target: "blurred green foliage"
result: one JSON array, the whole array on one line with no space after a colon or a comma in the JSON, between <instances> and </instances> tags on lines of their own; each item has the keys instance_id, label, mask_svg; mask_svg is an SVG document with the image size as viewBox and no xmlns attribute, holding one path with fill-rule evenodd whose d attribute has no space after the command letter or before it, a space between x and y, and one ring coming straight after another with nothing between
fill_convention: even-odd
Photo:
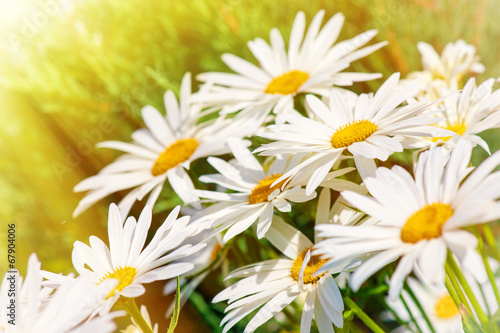
<instances>
[{"instance_id":1,"label":"blurred green foliage","mask_svg":"<svg viewBox=\"0 0 500 333\"><path fill-rule=\"evenodd\" d=\"M477 46L488 71L484 77L500 76L500 65L496 60L500 45L492 42L500 32L500 26L495 18L495 1L408 1L384 0L324 1L318 0L306 1L192 0L179 1L97 0L47 0L39 1L35 11L26 18L16 31L3 31L5 45L1 49L0 83L10 89L24 93L40 109L47 112L84 113L87 120L94 120L110 109L115 112L126 106L132 109L133 118L137 119L139 106L149 104L160 106L162 93L167 88L176 90L185 71L196 73L215 70L227 70L220 60L221 53L231 52L247 59L254 59L246 46L247 41L259 37L267 39L271 27L278 27L287 39L296 11L304 10L309 20L321 8L325 9L327 18L338 12L344 13L347 21L339 39L350 38L367 29L378 29L378 41L387 40L391 43L382 50L353 65L353 69L381 72L387 75L395 71L406 72L420 68L420 61L416 46L417 41L427 41L440 50L447 43L461 38ZM49 21L45 24L37 24L37 14L45 13ZM52 3L60 4L56 14L49 15L48 6Z\"/></svg>"}]
</instances>

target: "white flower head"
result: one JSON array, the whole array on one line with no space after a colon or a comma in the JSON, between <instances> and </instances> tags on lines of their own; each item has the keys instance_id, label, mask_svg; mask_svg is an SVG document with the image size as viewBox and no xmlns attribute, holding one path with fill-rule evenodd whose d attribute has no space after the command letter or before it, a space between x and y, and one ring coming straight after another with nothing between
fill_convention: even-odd
<instances>
[{"instance_id":1,"label":"white flower head","mask_svg":"<svg viewBox=\"0 0 500 333\"><path fill-rule=\"evenodd\" d=\"M407 146L413 148L420 148L433 147L437 145L441 145L450 150L454 147L457 141L461 138L465 138L475 145L477 144L489 153L489 148L487 143L481 138L477 134L489 129L500 127L500 90L492 91L493 84L495 83L495 79L489 79L477 87L475 83L475 78L471 78L467 82L461 92L450 95L443 99L442 105L445 109L437 115L444 116L445 120L439 122L434 125L454 132L454 136L440 137L429 138L431 137L408 138ZM443 89L439 92L440 98L448 95L449 89Z\"/></svg>"},{"instance_id":2,"label":"white flower head","mask_svg":"<svg viewBox=\"0 0 500 333\"><path fill-rule=\"evenodd\" d=\"M295 176L304 172L312 174L306 186L306 194L312 193L323 180L343 152L347 151L353 155L358 170L363 178L373 175L375 168L374 159L385 161L391 153L403 151L403 146L397 136L415 135L424 136L436 136L439 132L447 134L451 132L435 127L426 125L436 122L437 117L427 114L421 114L433 103L420 102L398 107L402 103L418 89L418 80L399 91L394 91L398 83L400 74L396 73L391 76L380 88L375 95L361 94L353 105L349 105L345 99L334 90L330 97L328 106L312 95L307 95L306 100L311 110L322 120L318 121L295 115L284 116L289 124L269 126L270 131L263 136L277 141L262 146L255 151L265 155L271 155L288 153L312 153L312 156L283 175L278 181Z\"/></svg>"},{"instance_id":3,"label":"white flower head","mask_svg":"<svg viewBox=\"0 0 500 333\"><path fill-rule=\"evenodd\" d=\"M335 278L331 274L340 273L350 269L358 263L346 261L330 268L318 275L314 273L327 262L318 256L311 254L315 245L303 234L280 218L275 215L273 223L265 237L288 258L284 259L269 260L240 268L229 274L226 278L243 278L221 292L214 298L213 303L227 300L229 305L226 309L227 314L222 321L221 325L225 324L224 333L244 317L255 310L260 308L247 325L244 331L246 333L252 332L271 318L275 316L297 298L304 298L300 332L305 333L310 332L311 322L314 317L320 333L333 332L332 322L337 327L343 327L343 320L342 313L344 309L343 300ZM330 205L329 196L323 195L320 199L321 211L315 223L328 223L326 219Z\"/></svg>"},{"instance_id":4,"label":"white flower head","mask_svg":"<svg viewBox=\"0 0 500 333\"><path fill-rule=\"evenodd\" d=\"M150 243L143 249L151 223L151 208L147 205L142 212L137 222L134 217L129 217L124 223L116 204L110 204L108 225L109 247L101 240L93 235L89 238L90 246L78 241L74 245L72 257L74 266L79 274L92 274L95 283L101 283L110 278L119 280L118 284L104 303L101 312L108 310L120 296L133 298L141 295L146 291L142 284L173 278L190 271L195 266L191 263L171 263L175 260L191 255L204 247L206 243L188 244L178 247L186 238L197 232L200 227L196 224L189 224L189 217L187 216L177 219L180 207L178 206L171 212L163 224L159 227Z\"/></svg>"},{"instance_id":5,"label":"white flower head","mask_svg":"<svg viewBox=\"0 0 500 333\"><path fill-rule=\"evenodd\" d=\"M472 45L466 43L462 40L459 40L454 43L448 43L443 50L440 56L432 46L424 42L418 42L417 47L422 56L422 62L423 70L409 73L408 80L402 80L400 84L404 85L412 79L421 78L420 85L419 96L428 98L432 100L438 99L443 89L454 91L459 90L463 85L463 78L472 73L483 73L485 69L483 65L479 62L479 57L476 53L476 48Z\"/></svg>"},{"instance_id":6,"label":"white flower head","mask_svg":"<svg viewBox=\"0 0 500 333\"><path fill-rule=\"evenodd\" d=\"M492 172L500 163L500 151L487 158L470 176L471 168L467 168L470 158L472 149L469 142L461 140L452 152L446 164L444 149L439 147L421 154L415 168L415 179L404 169L396 165L392 169L378 168L374 178L369 177L364 180L371 197L348 191L342 192L342 196L354 207L381 221L375 225L343 226L333 225L316 227L321 231L320 235L328 239L319 244L317 253L331 259L325 268L347 258L353 258L368 254L374 254L351 275L350 284L355 292L367 278L386 265L402 257L391 279L389 294L393 300L397 297L405 279L411 271L418 271L433 284L444 283L444 266L447 250L455 254L462 263L462 267L476 276L478 281L483 281L487 278L479 256L475 250L477 246L477 238L461 228L470 225L492 221L500 217L500 203L496 201L500 196L500 188L496 185L500 179L500 172Z\"/></svg>"},{"instance_id":7,"label":"white flower head","mask_svg":"<svg viewBox=\"0 0 500 333\"><path fill-rule=\"evenodd\" d=\"M194 186L187 172L192 161L208 156L224 154L230 151L225 143L227 136L244 136L253 132L253 127L258 127L260 123L254 124L248 119L244 122L219 118L213 121L198 123L202 115L201 108L191 102L191 77L188 72L182 80L180 98L179 103L171 90L165 93L165 105L167 112L165 117L152 106L147 106L142 109L142 116L147 128L135 131L132 135L133 143L128 143L117 141L108 141L100 143L98 147L117 149L127 153L100 171L97 175L89 177L75 186L74 192L89 191L85 197L81 200L73 215L76 216L99 200L113 193L127 189L132 189L118 205L123 216L127 216L131 207L136 200L141 200L150 192L147 204L153 206L167 180L180 198L186 203L196 204L199 199L194 192Z\"/></svg>"},{"instance_id":8,"label":"white flower head","mask_svg":"<svg viewBox=\"0 0 500 333\"><path fill-rule=\"evenodd\" d=\"M274 208L282 212L291 212L291 206L290 202L302 202L313 199L317 193L306 195L305 190L301 188L306 179L298 177L293 180L284 179L278 183L274 184L282 175L295 166L302 160L303 155L299 154L292 157L283 155L277 156L269 167L266 172L262 166L246 147L244 142L236 139L227 141L237 161L229 163L217 158L208 158L209 163L221 174L207 175L200 177L200 181L208 183L215 183L234 192L230 193L203 191L197 191L200 197L204 197L218 202L197 214L196 217L204 220L213 221L210 226L222 230L229 228L222 240L225 242L248 228L257 220L257 238L263 238L271 225ZM351 169L337 171L335 177L352 170Z\"/></svg>"},{"instance_id":9,"label":"white flower head","mask_svg":"<svg viewBox=\"0 0 500 333\"><path fill-rule=\"evenodd\" d=\"M443 284L437 287L415 279L411 277L407 279L408 285L415 295L425 312L436 332L445 333L452 333L463 332L462 323L462 319L457 306ZM402 295L416 322L423 333L430 333L431 331L428 326L416 304L407 292L403 290ZM402 319L409 322L411 319L401 299L392 300L387 297L387 303L390 307ZM409 326L415 329L414 325Z\"/></svg>"},{"instance_id":10,"label":"white flower head","mask_svg":"<svg viewBox=\"0 0 500 333\"><path fill-rule=\"evenodd\" d=\"M55 292L51 294L53 289L42 286L43 278L40 269L40 263L34 253L29 258L26 278L23 282L17 271L15 275L17 280L15 290L20 293L16 301L17 310L14 317L7 316L9 310L7 306L11 298L9 291L13 274L9 272L5 274L0 291L1 316L0 323L0 332L11 333L30 333L34 332L73 333L91 332L100 333L110 333L116 331L116 324L112 321L115 317L123 315L123 312L116 312L108 313L102 316L89 319L109 293L116 285L118 281L111 279L99 285L84 275L74 279L71 275L61 283ZM12 318L15 325L9 322Z\"/></svg>"},{"instance_id":11,"label":"white flower head","mask_svg":"<svg viewBox=\"0 0 500 333\"><path fill-rule=\"evenodd\" d=\"M379 74L340 72L349 67L350 63L373 52L386 44L385 42L359 49L376 35L375 29L365 32L351 39L335 44L343 24L344 16L339 13L335 15L320 29L325 12L322 10L317 13L307 31L305 33L305 16L303 12L299 12L294 20L287 52L281 33L276 28L272 29L270 35L271 46L259 37L247 44L259 63L259 67L231 54L224 54L222 60L237 74L219 73L205 73L198 75L197 79L206 82L209 87L195 96L196 100L208 106L223 106L223 112L232 112L247 108L255 112L257 107L266 114L273 108L275 115L293 111L293 97L299 93L313 93L321 95L327 95L332 86L348 86L357 81L364 81L381 77Z\"/></svg>"},{"instance_id":12,"label":"white flower head","mask_svg":"<svg viewBox=\"0 0 500 333\"><path fill-rule=\"evenodd\" d=\"M419 279L408 277L407 282L408 286L415 295L425 312L436 332L451 333L464 332L462 324L462 317L459 309L454 302L448 291L443 283L435 285L431 283L417 270L416 275ZM482 282L477 281L473 276L459 266L473 294L481 309L486 313L494 314L498 309L498 305L490 280ZM406 290L403 290L401 294L422 332L427 333L431 331L416 304ZM396 313L400 318L408 322L411 319L401 299L392 300L387 297L387 303ZM492 258L488 258L490 268L495 272L498 267L498 261ZM494 278L497 287L500 281L499 276ZM472 307L472 314L477 317L477 312ZM411 327L415 327L411 323Z\"/></svg>"},{"instance_id":13,"label":"white flower head","mask_svg":"<svg viewBox=\"0 0 500 333\"><path fill-rule=\"evenodd\" d=\"M441 80L449 84L454 81L459 83L464 76L470 73L483 73L486 69L479 61L479 56L477 55L475 46L466 43L462 40L459 40L454 43L448 43L444 48L440 56L430 44L423 42L418 42L417 47L422 56L422 61L423 71L412 73L414 77L430 77L431 80Z\"/></svg>"}]
</instances>

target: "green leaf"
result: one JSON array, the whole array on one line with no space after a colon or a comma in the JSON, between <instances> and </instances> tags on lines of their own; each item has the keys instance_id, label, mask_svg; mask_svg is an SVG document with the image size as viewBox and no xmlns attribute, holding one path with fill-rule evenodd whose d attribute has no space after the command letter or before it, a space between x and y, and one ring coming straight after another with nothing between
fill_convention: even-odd
<instances>
[{"instance_id":1,"label":"green leaf","mask_svg":"<svg viewBox=\"0 0 500 333\"><path fill-rule=\"evenodd\" d=\"M459 311L462 317L462 322L465 333L479 333L477 332L485 333L485 330L480 327L477 323L474 317L467 309L463 304L460 304Z\"/></svg>"},{"instance_id":2,"label":"green leaf","mask_svg":"<svg viewBox=\"0 0 500 333\"><path fill-rule=\"evenodd\" d=\"M493 315L490 319L489 322L487 329L487 332L498 332L498 330L500 323L500 309L498 309Z\"/></svg>"},{"instance_id":3,"label":"green leaf","mask_svg":"<svg viewBox=\"0 0 500 333\"><path fill-rule=\"evenodd\" d=\"M175 299L175 304L174 308L169 327L167 333L173 333L176 326L177 326L180 310L180 284L179 277L177 277L177 285Z\"/></svg>"}]
</instances>

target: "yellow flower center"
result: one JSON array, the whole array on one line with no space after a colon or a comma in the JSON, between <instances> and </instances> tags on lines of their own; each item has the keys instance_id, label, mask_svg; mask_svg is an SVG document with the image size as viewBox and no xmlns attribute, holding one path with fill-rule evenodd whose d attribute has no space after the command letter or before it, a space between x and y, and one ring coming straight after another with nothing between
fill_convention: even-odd
<instances>
[{"instance_id":1,"label":"yellow flower center","mask_svg":"<svg viewBox=\"0 0 500 333\"><path fill-rule=\"evenodd\" d=\"M462 124L454 124L456 125L451 125L444 128L451 131L452 131L456 133L461 136L465 132L466 128L466 126ZM447 137L433 137L431 141L436 142L440 140L447 141L453 137L451 136Z\"/></svg>"},{"instance_id":2,"label":"yellow flower center","mask_svg":"<svg viewBox=\"0 0 500 333\"><path fill-rule=\"evenodd\" d=\"M433 239L441 236L442 232L442 227L447 220L453 215L453 210L450 205L441 203L434 203L424 207L409 217L401 231L401 240L408 243L416 243L424 239Z\"/></svg>"},{"instance_id":3,"label":"yellow flower center","mask_svg":"<svg viewBox=\"0 0 500 333\"><path fill-rule=\"evenodd\" d=\"M273 78L266 88L264 93L271 94L276 94L287 95L296 93L301 86L309 79L309 74L305 72L297 70L292 70L278 77Z\"/></svg>"},{"instance_id":4,"label":"yellow flower center","mask_svg":"<svg viewBox=\"0 0 500 333\"><path fill-rule=\"evenodd\" d=\"M309 262L308 262L303 274L303 280L304 284L309 284L317 282L325 273L319 275L315 277L312 277L313 274L327 262L327 260L321 259L320 256L311 256ZM295 260L292 266L291 273L291 277L297 282L299 277L301 267L303 263L305 255L307 254L307 251L312 250L312 247L304 249Z\"/></svg>"},{"instance_id":5,"label":"yellow flower center","mask_svg":"<svg viewBox=\"0 0 500 333\"><path fill-rule=\"evenodd\" d=\"M433 72L432 73L432 78L433 82L435 80L440 80L447 81L443 74L439 72L435 71Z\"/></svg>"},{"instance_id":6,"label":"yellow flower center","mask_svg":"<svg viewBox=\"0 0 500 333\"><path fill-rule=\"evenodd\" d=\"M356 142L361 142L365 140L373 134L379 128L369 120L357 120L344 125L341 127L333 134L331 139L331 143L334 148L344 148Z\"/></svg>"},{"instance_id":7,"label":"yellow flower center","mask_svg":"<svg viewBox=\"0 0 500 333\"><path fill-rule=\"evenodd\" d=\"M459 311L451 296L449 295L445 295L438 300L435 305L435 312L438 317L442 319L447 319L452 317L458 314Z\"/></svg>"},{"instance_id":8,"label":"yellow flower center","mask_svg":"<svg viewBox=\"0 0 500 333\"><path fill-rule=\"evenodd\" d=\"M120 292L126 287L132 283L138 271L134 268L129 266L124 266L126 267L121 267L115 268L113 272L105 275L100 281L101 282L109 278L118 279L119 282L117 286L109 293L108 298L114 296L116 289Z\"/></svg>"},{"instance_id":9,"label":"yellow flower center","mask_svg":"<svg viewBox=\"0 0 500 333\"><path fill-rule=\"evenodd\" d=\"M282 176L282 174L277 174L266 177L265 179L261 179L257 185L253 189L249 197L249 203L252 204L260 203L268 200L269 195L275 190L281 188L287 179L280 182L274 186L271 186L273 182L275 182L278 178Z\"/></svg>"},{"instance_id":10,"label":"yellow flower center","mask_svg":"<svg viewBox=\"0 0 500 333\"><path fill-rule=\"evenodd\" d=\"M192 138L187 139L180 139L173 143L162 152L155 162L152 168L151 172L153 176L157 176L166 173L169 169L173 168L182 163L188 160L198 147L199 144L198 141Z\"/></svg>"}]
</instances>

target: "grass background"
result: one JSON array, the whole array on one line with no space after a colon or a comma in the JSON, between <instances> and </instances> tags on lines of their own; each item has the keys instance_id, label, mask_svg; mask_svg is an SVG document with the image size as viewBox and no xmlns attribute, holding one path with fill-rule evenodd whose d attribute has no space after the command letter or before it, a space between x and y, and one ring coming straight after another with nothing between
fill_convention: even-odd
<instances>
[{"instance_id":1,"label":"grass background","mask_svg":"<svg viewBox=\"0 0 500 333\"><path fill-rule=\"evenodd\" d=\"M118 193L103 200L74 220L70 215L83 195L72 193L73 185L94 174L120 154L107 149L95 150L95 143L108 139L129 141L131 132L143 125L140 116L140 108L148 103L163 110L162 100L165 89L178 90L180 81L185 72L229 71L219 58L224 52L232 53L249 60L254 60L245 43L259 36L267 40L271 27L278 27L287 40L296 12L302 9L306 14L308 24L318 9L325 9L327 19L339 11L345 15L346 21L339 40L350 38L368 29L375 29L379 32L374 41L389 41L389 45L364 59L353 64L351 70L384 73L384 79L353 86L357 93L373 91L392 73L398 71L404 76L410 71L422 69L416 43L425 40L441 52L445 44L461 38L477 47L486 71L478 80L500 76L500 42L500 23L497 17L499 1L363 0L342 1L300 0L253 1L247 0L160 0L152 1L130 0L74 0L20 1L0 0L0 193L1 247L6 248L7 223L16 223L17 266L24 275L27 259L32 252L36 252L45 270L66 273L72 272L71 251L75 240L87 242L90 234L106 239L107 206L123 198L123 193ZM210 323L218 313L203 306L217 290L217 276L211 276L197 295L202 315L189 304L183 311L178 332L206 331L212 329ZM149 305L155 320L165 327L163 315L169 301L161 296L162 284L154 284L139 301ZM162 197L159 216L155 223L159 224L168 209L179 202L167 189ZM484 135L493 152L500 148L497 131L489 131ZM0 267L6 268L6 256L2 255ZM485 153L477 153L476 161L485 157ZM141 210L138 204L132 212L136 214Z\"/></svg>"}]
</instances>

